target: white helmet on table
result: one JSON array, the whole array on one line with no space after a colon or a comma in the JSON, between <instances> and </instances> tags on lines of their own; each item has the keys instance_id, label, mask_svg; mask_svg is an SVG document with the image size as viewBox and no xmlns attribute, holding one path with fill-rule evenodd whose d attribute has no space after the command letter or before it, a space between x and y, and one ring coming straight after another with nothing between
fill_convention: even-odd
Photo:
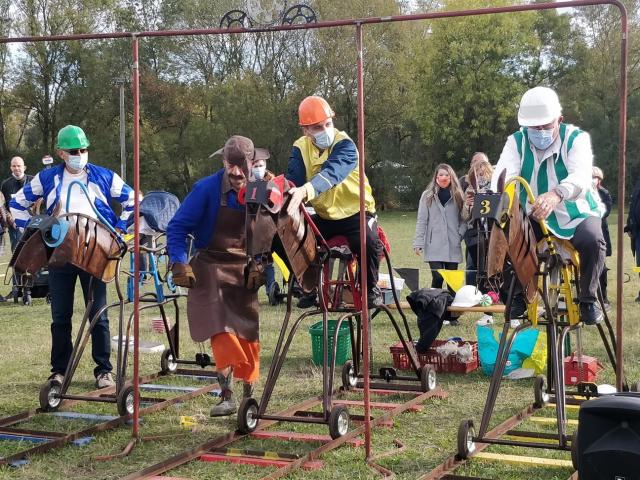
<instances>
[{"instance_id":1,"label":"white helmet on table","mask_svg":"<svg viewBox=\"0 0 640 480\"><path fill-rule=\"evenodd\" d=\"M465 285L457 291L451 306L458 307L471 307L476 306L481 303L482 298L482 294L475 285Z\"/></svg>"}]
</instances>

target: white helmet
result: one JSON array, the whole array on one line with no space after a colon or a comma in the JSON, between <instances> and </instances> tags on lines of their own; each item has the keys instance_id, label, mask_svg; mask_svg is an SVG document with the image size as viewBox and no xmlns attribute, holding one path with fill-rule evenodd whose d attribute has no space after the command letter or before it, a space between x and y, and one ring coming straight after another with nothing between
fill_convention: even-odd
<instances>
[{"instance_id":1,"label":"white helmet","mask_svg":"<svg viewBox=\"0 0 640 480\"><path fill-rule=\"evenodd\" d=\"M472 307L477 305L481 303L482 298L482 294L475 285L465 285L458 290L452 303L451 306L462 307Z\"/></svg>"},{"instance_id":2,"label":"white helmet","mask_svg":"<svg viewBox=\"0 0 640 480\"><path fill-rule=\"evenodd\" d=\"M602 181L604 178L602 169L596 166L593 166L592 169L592 178L598 178Z\"/></svg>"},{"instance_id":3,"label":"white helmet","mask_svg":"<svg viewBox=\"0 0 640 480\"><path fill-rule=\"evenodd\" d=\"M562 108L557 95L555 91L547 87L535 87L524 93L521 99L518 114L518 121L521 126L539 126L548 124L560 116L562 112Z\"/></svg>"}]
</instances>

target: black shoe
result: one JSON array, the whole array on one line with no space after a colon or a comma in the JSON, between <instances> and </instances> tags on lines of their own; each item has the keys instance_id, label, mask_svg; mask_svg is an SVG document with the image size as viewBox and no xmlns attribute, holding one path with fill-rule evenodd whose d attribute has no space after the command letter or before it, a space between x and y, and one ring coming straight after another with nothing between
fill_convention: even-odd
<instances>
[{"instance_id":1,"label":"black shoe","mask_svg":"<svg viewBox=\"0 0 640 480\"><path fill-rule=\"evenodd\" d=\"M454 319L450 320L447 320L443 321L443 325L454 326L454 327L460 325L460 322L458 320Z\"/></svg>"},{"instance_id":2,"label":"black shoe","mask_svg":"<svg viewBox=\"0 0 640 480\"><path fill-rule=\"evenodd\" d=\"M312 293L302 295L299 299L298 304L297 302L297 307L301 309L306 309L311 308L317 305L317 292L310 292Z\"/></svg>"},{"instance_id":3,"label":"black shoe","mask_svg":"<svg viewBox=\"0 0 640 480\"><path fill-rule=\"evenodd\" d=\"M1 295L0 296L0 303L5 302L7 301L5 297Z\"/></svg>"},{"instance_id":4,"label":"black shoe","mask_svg":"<svg viewBox=\"0 0 640 480\"><path fill-rule=\"evenodd\" d=\"M580 316L583 323L587 325L596 325L602 322L603 318L603 313L599 306L595 303L580 302L579 306L580 308Z\"/></svg>"},{"instance_id":5,"label":"black shoe","mask_svg":"<svg viewBox=\"0 0 640 480\"><path fill-rule=\"evenodd\" d=\"M510 307L510 319L516 319L524 317L527 309L527 305L525 301L524 294L522 293L518 293L513 296Z\"/></svg>"},{"instance_id":6,"label":"black shoe","mask_svg":"<svg viewBox=\"0 0 640 480\"><path fill-rule=\"evenodd\" d=\"M368 308L377 308L384 305L384 301L382 293L378 287L375 287L368 292L367 297L368 304Z\"/></svg>"}]
</instances>

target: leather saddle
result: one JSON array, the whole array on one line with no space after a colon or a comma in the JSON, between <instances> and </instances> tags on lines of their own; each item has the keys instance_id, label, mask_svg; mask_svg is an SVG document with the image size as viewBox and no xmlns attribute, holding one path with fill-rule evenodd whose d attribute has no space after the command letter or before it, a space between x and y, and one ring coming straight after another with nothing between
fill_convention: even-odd
<instances>
[{"instance_id":1,"label":"leather saddle","mask_svg":"<svg viewBox=\"0 0 640 480\"><path fill-rule=\"evenodd\" d=\"M107 283L115 278L117 263L127 249L110 230L99 221L83 214L71 213L56 217L41 215L33 217L24 232L10 260L10 265L19 277L26 274L33 275L46 266L61 267L69 263Z\"/></svg>"}]
</instances>

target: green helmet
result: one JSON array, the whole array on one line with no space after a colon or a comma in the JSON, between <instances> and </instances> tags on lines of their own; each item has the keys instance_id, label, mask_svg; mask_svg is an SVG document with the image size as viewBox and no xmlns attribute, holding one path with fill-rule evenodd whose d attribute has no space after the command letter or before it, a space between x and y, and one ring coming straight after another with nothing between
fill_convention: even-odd
<instances>
[{"instance_id":1,"label":"green helmet","mask_svg":"<svg viewBox=\"0 0 640 480\"><path fill-rule=\"evenodd\" d=\"M79 127L72 125L67 125L58 132L56 148L63 150L69 150L89 147L90 144L83 130Z\"/></svg>"}]
</instances>

